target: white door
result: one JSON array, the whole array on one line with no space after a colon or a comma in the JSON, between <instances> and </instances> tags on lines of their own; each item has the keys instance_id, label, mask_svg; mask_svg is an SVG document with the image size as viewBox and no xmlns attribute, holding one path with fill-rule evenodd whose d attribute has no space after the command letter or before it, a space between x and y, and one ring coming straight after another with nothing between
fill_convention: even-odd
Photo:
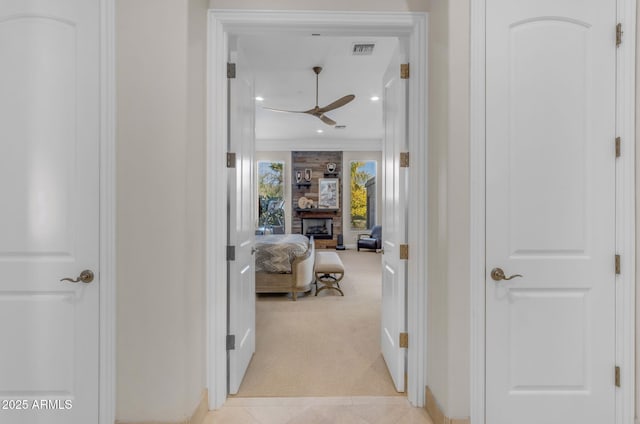
<instances>
[{"instance_id":1,"label":"white door","mask_svg":"<svg viewBox=\"0 0 640 424\"><path fill-rule=\"evenodd\" d=\"M230 121L230 130L229 151L236 153L235 168L230 170L229 189L229 245L235 247L235 259L229 262L229 334L235 336L235 347L229 351L229 394L237 393L255 349L255 278L254 255L255 229L255 183L254 178L255 160L254 113L255 115L253 80L244 63L242 49L238 45L238 50L231 53L231 59L236 65L236 77L229 79Z\"/></svg>"},{"instance_id":2,"label":"white door","mask_svg":"<svg viewBox=\"0 0 640 424\"><path fill-rule=\"evenodd\" d=\"M99 56L99 2L95 0L1 0L0 5L0 185L1 200L0 241L0 422L16 424L81 424L98 422L99 322ZM77 278L84 269L96 274L92 283L61 282L64 277Z\"/></svg>"},{"instance_id":3,"label":"white door","mask_svg":"<svg viewBox=\"0 0 640 424\"><path fill-rule=\"evenodd\" d=\"M486 424L614 423L614 378L615 356L614 306L615 204L615 48L616 4L615 0L487 0L486 75L486 181ZM510 280L495 280L490 273L499 267L507 277L522 274Z\"/></svg>"},{"instance_id":4,"label":"white door","mask_svg":"<svg viewBox=\"0 0 640 424\"><path fill-rule=\"evenodd\" d=\"M400 70L403 57L397 49L383 78L384 89L383 106L384 134L382 160L382 243L383 247L382 264L382 288L381 345L382 353L395 385L397 391L405 392L406 349L399 346L400 333L406 332L406 287L407 265L406 260L400 258L400 245L407 242L406 222L407 218L407 193L408 167L400 168L400 153L407 151L406 129L407 125L406 113L407 91L407 80L401 79Z\"/></svg>"}]
</instances>

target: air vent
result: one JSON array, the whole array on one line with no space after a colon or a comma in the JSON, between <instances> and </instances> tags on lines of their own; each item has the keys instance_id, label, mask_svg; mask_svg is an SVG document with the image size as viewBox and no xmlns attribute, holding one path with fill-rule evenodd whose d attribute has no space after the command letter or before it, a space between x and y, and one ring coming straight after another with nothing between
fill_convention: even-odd
<instances>
[{"instance_id":1,"label":"air vent","mask_svg":"<svg viewBox=\"0 0 640 424\"><path fill-rule=\"evenodd\" d=\"M335 125L334 128L337 129L341 129L339 130L346 129L346 125Z\"/></svg>"},{"instance_id":2,"label":"air vent","mask_svg":"<svg viewBox=\"0 0 640 424\"><path fill-rule=\"evenodd\" d=\"M371 55L372 55L375 45L374 43L354 43L352 46L352 55L356 56Z\"/></svg>"}]
</instances>

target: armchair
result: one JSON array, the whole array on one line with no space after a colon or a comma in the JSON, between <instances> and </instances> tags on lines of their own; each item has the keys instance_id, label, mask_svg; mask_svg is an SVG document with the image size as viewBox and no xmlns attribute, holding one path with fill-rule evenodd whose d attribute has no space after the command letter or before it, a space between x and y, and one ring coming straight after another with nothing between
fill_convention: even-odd
<instances>
[{"instance_id":1,"label":"armchair","mask_svg":"<svg viewBox=\"0 0 640 424\"><path fill-rule=\"evenodd\" d=\"M357 249L359 252L360 248L377 250L381 249L382 245L382 228L379 224L372 227L370 234L359 234L357 241Z\"/></svg>"}]
</instances>

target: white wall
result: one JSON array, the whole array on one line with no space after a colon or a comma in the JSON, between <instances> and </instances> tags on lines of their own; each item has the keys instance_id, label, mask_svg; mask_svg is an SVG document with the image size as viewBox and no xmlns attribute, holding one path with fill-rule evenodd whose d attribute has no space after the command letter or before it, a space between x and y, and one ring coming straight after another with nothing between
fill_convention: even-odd
<instances>
[{"instance_id":1,"label":"white wall","mask_svg":"<svg viewBox=\"0 0 640 424\"><path fill-rule=\"evenodd\" d=\"M640 337L638 330L640 327L640 274L637 269L640 264L640 247L638 243L640 239L640 55L636 54L636 371L636 380L635 384L636 396L636 423L640 414ZM640 25L637 25L636 32L636 53L640 47ZM640 5L638 5L637 11L636 22L640 24Z\"/></svg>"},{"instance_id":2,"label":"white wall","mask_svg":"<svg viewBox=\"0 0 640 424\"><path fill-rule=\"evenodd\" d=\"M350 214L351 195L350 190L351 181L350 174L350 162L363 160L366 161L372 160L376 162L376 224L382 223L382 206L381 208L382 184L380 178L382 174L381 167L382 155L380 151L360 151L354 152L346 150L343 154L342 174L343 206L343 242L346 246L355 248L357 241L357 235L363 231L355 231L351 229Z\"/></svg>"},{"instance_id":3,"label":"white wall","mask_svg":"<svg viewBox=\"0 0 640 424\"><path fill-rule=\"evenodd\" d=\"M429 237L428 346L428 384L444 414L452 418L465 418L469 416L469 356L470 352L469 277L469 51L469 0L431 0L430 75L429 184Z\"/></svg>"},{"instance_id":4,"label":"white wall","mask_svg":"<svg viewBox=\"0 0 640 424\"><path fill-rule=\"evenodd\" d=\"M256 161L263 161L284 162L284 177L285 199L285 204L284 208L285 212L285 233L291 233L291 216L292 210L291 206L292 192L291 180L292 176L291 152L283 151L268 152L266 151L257 151L255 157ZM257 169L256 174L257 176Z\"/></svg>"},{"instance_id":5,"label":"white wall","mask_svg":"<svg viewBox=\"0 0 640 424\"><path fill-rule=\"evenodd\" d=\"M117 419L130 422L157 420L167 422L183 420L193 413L205 386L205 335L204 224L205 72L206 0L119 0L117 4L117 151L117 264Z\"/></svg>"}]
</instances>

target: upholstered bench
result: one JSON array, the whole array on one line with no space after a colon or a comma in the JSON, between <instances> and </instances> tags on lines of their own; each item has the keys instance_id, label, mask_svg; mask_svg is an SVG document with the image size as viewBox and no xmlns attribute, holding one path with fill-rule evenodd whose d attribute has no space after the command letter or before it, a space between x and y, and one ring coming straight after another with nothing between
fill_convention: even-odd
<instances>
[{"instance_id":1,"label":"upholstered bench","mask_svg":"<svg viewBox=\"0 0 640 424\"><path fill-rule=\"evenodd\" d=\"M315 295L317 296L319 292L325 289L333 289L338 291L343 296L345 295L340 288L339 283L344 278L344 266L338 254L334 252L323 252L317 251L315 264L314 268L316 291ZM322 283L322 287L318 288L318 283Z\"/></svg>"}]
</instances>

